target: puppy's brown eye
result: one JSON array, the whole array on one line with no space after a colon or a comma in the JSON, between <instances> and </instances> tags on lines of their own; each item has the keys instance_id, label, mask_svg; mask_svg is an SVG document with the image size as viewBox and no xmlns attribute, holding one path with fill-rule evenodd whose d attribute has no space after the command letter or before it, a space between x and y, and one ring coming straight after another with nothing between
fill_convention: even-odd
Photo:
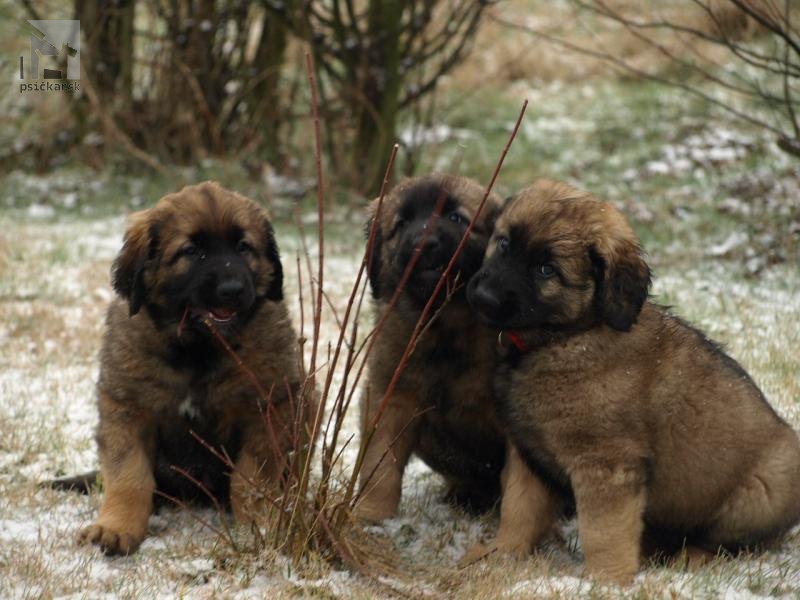
<instances>
[{"instance_id":1,"label":"puppy's brown eye","mask_svg":"<svg viewBox=\"0 0 800 600\"><path fill-rule=\"evenodd\" d=\"M450 221L458 224L462 224L466 222L466 220L461 214L454 212L450 213L449 217L448 217Z\"/></svg>"},{"instance_id":2,"label":"puppy's brown eye","mask_svg":"<svg viewBox=\"0 0 800 600\"><path fill-rule=\"evenodd\" d=\"M552 277L555 273L555 269L551 264L547 263L543 263L537 267L536 271L536 275L542 278L548 278Z\"/></svg>"},{"instance_id":3,"label":"puppy's brown eye","mask_svg":"<svg viewBox=\"0 0 800 600\"><path fill-rule=\"evenodd\" d=\"M186 243L178 252L177 257L180 258L180 257L197 258L203 259L205 256L199 248L195 245L191 243Z\"/></svg>"},{"instance_id":4,"label":"puppy's brown eye","mask_svg":"<svg viewBox=\"0 0 800 600\"><path fill-rule=\"evenodd\" d=\"M407 222L403 219L397 219L394 224L387 238L387 239L391 239L401 231L405 226Z\"/></svg>"},{"instance_id":5,"label":"puppy's brown eye","mask_svg":"<svg viewBox=\"0 0 800 600\"><path fill-rule=\"evenodd\" d=\"M509 250L510 246L510 241L505 237L499 237L496 242L497 248L501 253L505 253Z\"/></svg>"},{"instance_id":6,"label":"puppy's brown eye","mask_svg":"<svg viewBox=\"0 0 800 600\"><path fill-rule=\"evenodd\" d=\"M251 244L244 240L240 240L237 244L236 248L236 252L240 254L254 253L255 251L254 247Z\"/></svg>"}]
</instances>

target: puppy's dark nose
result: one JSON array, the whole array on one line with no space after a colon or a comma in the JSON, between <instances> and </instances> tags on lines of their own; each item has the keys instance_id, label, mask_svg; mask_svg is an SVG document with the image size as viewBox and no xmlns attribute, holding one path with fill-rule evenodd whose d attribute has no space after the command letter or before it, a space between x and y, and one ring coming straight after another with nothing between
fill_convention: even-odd
<instances>
[{"instance_id":1,"label":"puppy's dark nose","mask_svg":"<svg viewBox=\"0 0 800 600\"><path fill-rule=\"evenodd\" d=\"M222 301L230 301L237 300L241 295L244 290L244 286L243 282L237 279L228 279L219 283L216 289L217 297Z\"/></svg>"},{"instance_id":2,"label":"puppy's dark nose","mask_svg":"<svg viewBox=\"0 0 800 600\"><path fill-rule=\"evenodd\" d=\"M429 254L438 251L441 246L441 241L438 235L434 232L426 236L425 234L420 235L415 241L415 247L419 247L422 253Z\"/></svg>"},{"instance_id":3,"label":"puppy's dark nose","mask_svg":"<svg viewBox=\"0 0 800 600\"><path fill-rule=\"evenodd\" d=\"M491 288L478 282L469 295L469 301L474 309L493 320L499 320L503 315L504 307L500 296Z\"/></svg>"}]
</instances>

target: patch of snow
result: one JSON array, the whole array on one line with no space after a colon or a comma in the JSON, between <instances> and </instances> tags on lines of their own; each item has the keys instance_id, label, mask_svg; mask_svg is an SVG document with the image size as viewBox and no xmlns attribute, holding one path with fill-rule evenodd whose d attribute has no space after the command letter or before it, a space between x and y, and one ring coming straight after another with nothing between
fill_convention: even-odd
<instances>
[{"instance_id":1,"label":"patch of snow","mask_svg":"<svg viewBox=\"0 0 800 600\"><path fill-rule=\"evenodd\" d=\"M549 576L531 580L518 582L502 593L502 597L509 598L514 598L522 596L540 596L547 593L552 594L564 594L571 597L577 596L585 593L592 589L592 583L587 579L570 576Z\"/></svg>"},{"instance_id":2,"label":"patch of snow","mask_svg":"<svg viewBox=\"0 0 800 600\"><path fill-rule=\"evenodd\" d=\"M44 219L51 218L55 215L55 210L52 206L41 204L35 203L28 206L27 214L30 218L35 219Z\"/></svg>"},{"instance_id":3,"label":"patch of snow","mask_svg":"<svg viewBox=\"0 0 800 600\"><path fill-rule=\"evenodd\" d=\"M0 521L0 539L6 542L37 542L41 536L41 531L38 523L33 521L26 521L20 522L6 519Z\"/></svg>"},{"instance_id":4,"label":"patch of snow","mask_svg":"<svg viewBox=\"0 0 800 600\"><path fill-rule=\"evenodd\" d=\"M316 579L306 579L299 577L294 573L289 576L288 580L301 588L323 588L328 589L333 595L345 597L348 596L348 590L353 580L353 575L345 571L333 571L324 577Z\"/></svg>"},{"instance_id":5,"label":"patch of snow","mask_svg":"<svg viewBox=\"0 0 800 600\"><path fill-rule=\"evenodd\" d=\"M263 180L269 192L275 196L293 198L302 198L308 193L316 188L316 179L312 178L308 178L290 177L277 172L267 163L264 167Z\"/></svg>"},{"instance_id":6,"label":"patch of snow","mask_svg":"<svg viewBox=\"0 0 800 600\"><path fill-rule=\"evenodd\" d=\"M646 170L652 174L665 174L669 173L673 170L670 165L665 162L661 161L652 161L646 164Z\"/></svg>"},{"instance_id":7,"label":"patch of snow","mask_svg":"<svg viewBox=\"0 0 800 600\"><path fill-rule=\"evenodd\" d=\"M724 256L748 242L749 238L746 232L740 231L734 231L723 241L709 247L707 253L711 256L719 257Z\"/></svg>"},{"instance_id":8,"label":"patch of snow","mask_svg":"<svg viewBox=\"0 0 800 600\"><path fill-rule=\"evenodd\" d=\"M470 130L454 128L442 124L424 128L420 126L403 129L399 134L399 139L404 146L412 148L421 147L443 143L452 139L459 140L466 140L472 138L473 134Z\"/></svg>"}]
</instances>

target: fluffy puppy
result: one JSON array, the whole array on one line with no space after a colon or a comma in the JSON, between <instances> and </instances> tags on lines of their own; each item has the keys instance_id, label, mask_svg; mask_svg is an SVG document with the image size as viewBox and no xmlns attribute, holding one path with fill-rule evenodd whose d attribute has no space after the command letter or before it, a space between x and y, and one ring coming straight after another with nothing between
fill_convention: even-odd
<instances>
[{"instance_id":1,"label":"fluffy puppy","mask_svg":"<svg viewBox=\"0 0 800 600\"><path fill-rule=\"evenodd\" d=\"M469 283L469 301L486 323L503 330L510 348L496 379L500 418L511 440L505 471L500 527L494 543L470 551L467 561L493 550L527 552L548 531L562 506L574 503L588 571L596 576L627 583L638 570L643 539L664 551L674 551L686 544L709 552L753 546L783 533L800 519L800 445L797 434L776 414L747 373L716 344L660 306L647 301L651 273L641 254L639 243L625 218L611 205L560 182L540 181L516 195L498 219L483 267Z\"/></svg>"},{"instance_id":2,"label":"fluffy puppy","mask_svg":"<svg viewBox=\"0 0 800 600\"><path fill-rule=\"evenodd\" d=\"M448 479L450 499L474 510L486 509L499 495L499 475L504 458L504 441L494 417L492 389L497 331L479 324L466 302L465 283L479 268L501 200L490 195L444 291L436 298L435 316L419 339L409 362L373 431L372 422L423 309L462 238L483 197L484 188L472 180L452 175L434 174L405 181L392 190L383 202L368 263L370 284L377 307L376 322L386 319L369 358L369 375L362 401L363 441L369 440L361 473L361 499L356 513L363 518L378 521L395 515L400 501L403 470L414 451L433 469ZM420 255L393 307L390 303L417 248ZM377 200L371 206L369 230L377 205ZM442 206L440 215L433 218L437 205Z\"/></svg>"},{"instance_id":3,"label":"fluffy puppy","mask_svg":"<svg viewBox=\"0 0 800 600\"><path fill-rule=\"evenodd\" d=\"M98 545L108 554L131 554L144 538L155 491L184 498L203 495L194 482L175 471L173 466L185 470L223 503L229 499L236 521L248 521L253 507L248 493L258 481L277 485L287 468L290 452L308 444L307 426L312 410L299 397L302 378L295 350L297 342L283 299L281 262L268 214L253 201L208 181L164 197L152 208L133 215L122 248L113 265L112 282L118 296L109 307L101 354L97 393L100 418L97 433L104 494L97 521L80 532L80 540ZM190 430L235 462L234 474L190 434ZM235 351L246 369L237 364L212 333L211 328Z\"/></svg>"}]
</instances>

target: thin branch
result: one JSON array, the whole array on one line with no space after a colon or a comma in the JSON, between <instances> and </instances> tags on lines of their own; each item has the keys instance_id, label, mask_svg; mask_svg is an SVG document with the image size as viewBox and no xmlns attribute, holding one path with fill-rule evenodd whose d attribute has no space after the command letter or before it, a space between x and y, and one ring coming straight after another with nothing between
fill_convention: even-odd
<instances>
[{"instance_id":1,"label":"thin branch","mask_svg":"<svg viewBox=\"0 0 800 600\"><path fill-rule=\"evenodd\" d=\"M313 396L315 388L318 350L320 333L324 278L324 182L322 169L320 125L317 91L313 60L310 52L305 52L307 74L311 91L311 113L313 120L315 139L315 155L317 179L318 243L318 265L316 306L313 321L313 336L309 371L301 393L303 398ZM292 527L297 517L301 503L305 501L305 497L309 482L313 452L313 445L307 453L301 476L297 493L297 499L293 507L288 527L288 534L292 536ZM323 395L318 401L310 435L310 440L315 440L320 428L327 397ZM299 554L294 557L299 560Z\"/></svg>"},{"instance_id":2,"label":"thin branch","mask_svg":"<svg viewBox=\"0 0 800 600\"><path fill-rule=\"evenodd\" d=\"M108 136L117 140L125 151L136 159L160 174L165 175L170 174L170 171L163 166L160 162L135 145L133 141L116 125L113 118L103 106L99 99L98 95L82 62L81 65L81 84L94 110L100 118Z\"/></svg>"},{"instance_id":3,"label":"thin branch","mask_svg":"<svg viewBox=\"0 0 800 600\"><path fill-rule=\"evenodd\" d=\"M586 48L545 32L498 17L492 17L495 21L513 29L523 31L575 52L596 58L609 63L629 73L641 78L678 88L704 100L747 122L769 131L780 137L784 136L783 132L775 126L748 113L743 112L684 82L671 80L648 72L633 66L623 60L608 53Z\"/></svg>"},{"instance_id":4,"label":"thin branch","mask_svg":"<svg viewBox=\"0 0 800 600\"><path fill-rule=\"evenodd\" d=\"M789 72L796 77L800 76L800 68L780 58L761 53L740 44L735 43L731 38L724 34L724 28L717 15L711 8L709 4L699 0L691 0L700 7L713 22L720 33L720 37L716 38L701 31L686 27L681 28L689 34L710 42L724 45L739 59L755 68L767 70L774 73L783 75ZM774 62L777 66L770 64Z\"/></svg>"},{"instance_id":5,"label":"thin branch","mask_svg":"<svg viewBox=\"0 0 800 600\"><path fill-rule=\"evenodd\" d=\"M591 9L620 24L638 40L655 49L665 57L674 63L697 73L714 84L734 92L753 98L763 99L773 102L783 102L784 99L763 90L758 83L746 79L735 72L730 74L749 86L746 88L735 85L715 75L698 64L681 58L667 47L650 37L644 35L636 29L642 28L623 15L614 11L600 0L596 0L595 4L603 9L598 11L593 5ZM700 58L707 61L704 56ZM585 3L579 4L586 7Z\"/></svg>"},{"instance_id":6,"label":"thin branch","mask_svg":"<svg viewBox=\"0 0 800 600\"><path fill-rule=\"evenodd\" d=\"M172 502L202 526L214 533L220 539L225 541L234 552L239 552L238 547L227 529L224 531L214 526L209 522L198 515L183 501L176 497L157 489L155 494Z\"/></svg>"},{"instance_id":7,"label":"thin branch","mask_svg":"<svg viewBox=\"0 0 800 600\"><path fill-rule=\"evenodd\" d=\"M508 151L516 136L529 102L525 100L512 132L503 150L484 195L475 212L460 242L439 279L418 320L411 337L411 341L415 340L424 326L427 322L427 318L438 296L453 270L456 262L460 256L469 239L477 221L487 201L501 169ZM371 428L375 427L380 417L383 413L403 371L410 357L411 349L410 343L399 362L372 423Z\"/></svg>"},{"instance_id":8,"label":"thin branch","mask_svg":"<svg viewBox=\"0 0 800 600\"><path fill-rule=\"evenodd\" d=\"M800 140L800 127L797 120L793 104L792 95L788 72L784 72L783 85L785 101L790 122L794 132L796 140ZM791 27L790 22L791 16L789 4L789 0L784 0L784 16L786 29L790 31ZM784 44L784 60L785 64L789 64L789 56L790 48L788 43Z\"/></svg>"},{"instance_id":9,"label":"thin branch","mask_svg":"<svg viewBox=\"0 0 800 600\"><path fill-rule=\"evenodd\" d=\"M32 20L42 20L41 17L36 9L32 4L30 0L22 0L22 3Z\"/></svg>"},{"instance_id":10,"label":"thin branch","mask_svg":"<svg viewBox=\"0 0 800 600\"><path fill-rule=\"evenodd\" d=\"M728 0L767 29L782 38L791 48L796 54L800 55L800 44L792 38L791 31L786 30L774 21L768 18L759 11L755 9L747 2L740 0Z\"/></svg>"},{"instance_id":11,"label":"thin branch","mask_svg":"<svg viewBox=\"0 0 800 600\"><path fill-rule=\"evenodd\" d=\"M437 299L443 288L449 280L454 267L465 247L490 195L510 147L516 136L528 105L527 98L523 104L513 129L496 165L492 177L478 206L450 260L440 276L438 281L419 317L404 351L396 367L392 377L374 414L365 430L366 436L362 439L354 469L354 473L359 473L364 461L367 449L382 416L386 409L400 378L406 367L420 335L429 322L429 316ZM345 496L348 502L359 495L353 496L355 476L349 483ZM388 454L388 450L380 459L384 459ZM385 316L389 311L383 311Z\"/></svg>"},{"instance_id":12,"label":"thin branch","mask_svg":"<svg viewBox=\"0 0 800 600\"><path fill-rule=\"evenodd\" d=\"M378 219L377 216L373 219L370 229L370 233L365 253L365 257L362 261L358 271L356 281L352 288L346 308L343 322L340 326L339 335L333 360L327 376L323 390L323 397L327 397L332 383L334 368L338 362L341 348L346 332L347 324L349 320L354 303L356 294L361 287L360 284L368 264L367 255L372 259L370 250L374 244L377 228ZM399 145L394 144L385 172L378 200L378 210L380 210L392 172ZM332 448L335 444L336 435L332 444Z\"/></svg>"}]
</instances>

